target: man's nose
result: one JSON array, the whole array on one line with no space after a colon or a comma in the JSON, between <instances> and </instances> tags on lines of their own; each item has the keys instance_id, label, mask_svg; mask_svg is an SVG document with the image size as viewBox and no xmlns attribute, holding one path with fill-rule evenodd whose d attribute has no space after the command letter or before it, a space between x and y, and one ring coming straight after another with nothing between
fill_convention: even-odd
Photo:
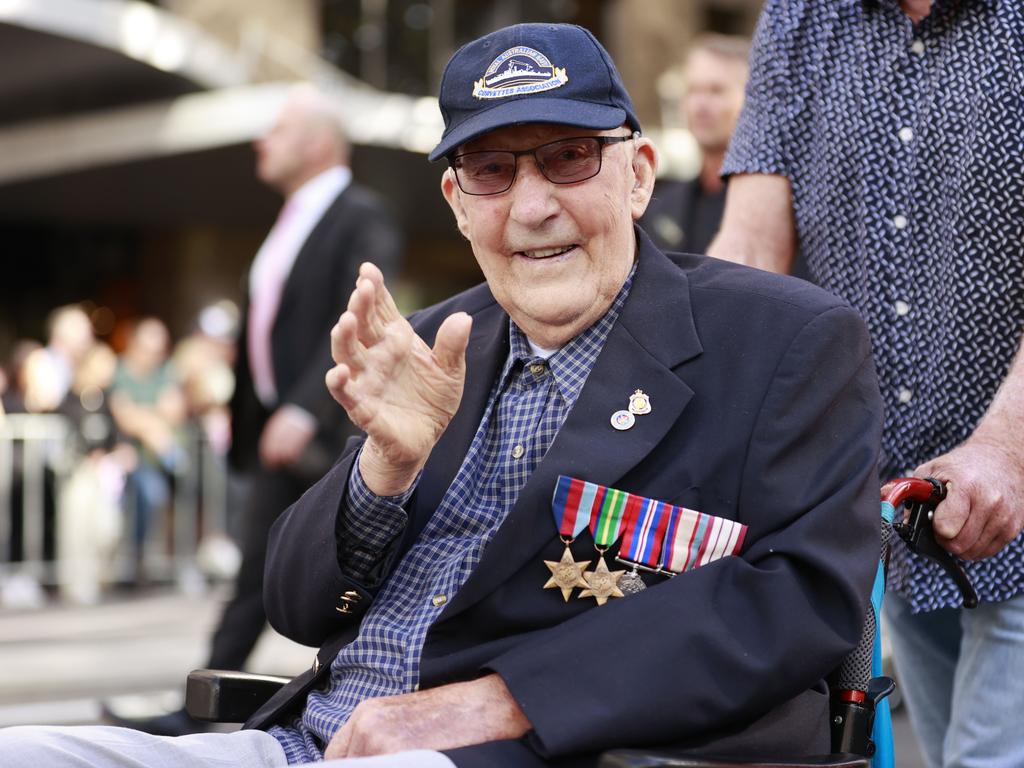
<instances>
[{"instance_id":1,"label":"man's nose","mask_svg":"<svg viewBox=\"0 0 1024 768\"><path fill-rule=\"evenodd\" d=\"M516 177L509 193L512 197L510 216L519 223L529 226L537 226L558 213L559 207L554 191L556 186L546 179L540 170L534 157L530 156L521 156L518 160Z\"/></svg>"}]
</instances>

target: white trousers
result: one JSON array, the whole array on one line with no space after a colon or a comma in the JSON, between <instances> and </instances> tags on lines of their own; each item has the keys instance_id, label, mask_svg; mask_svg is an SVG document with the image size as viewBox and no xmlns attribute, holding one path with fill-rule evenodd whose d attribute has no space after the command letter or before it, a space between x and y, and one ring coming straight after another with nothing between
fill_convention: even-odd
<instances>
[{"instance_id":1,"label":"white trousers","mask_svg":"<svg viewBox=\"0 0 1024 768\"><path fill-rule=\"evenodd\" d=\"M8 768L281 768L288 765L285 754L277 740L263 731L245 730L228 733L207 733L176 737L154 736L137 730L108 726L20 726L0 729L0 766ZM331 768L456 768L444 754L427 750L416 750L383 756L326 761L321 765Z\"/></svg>"}]
</instances>

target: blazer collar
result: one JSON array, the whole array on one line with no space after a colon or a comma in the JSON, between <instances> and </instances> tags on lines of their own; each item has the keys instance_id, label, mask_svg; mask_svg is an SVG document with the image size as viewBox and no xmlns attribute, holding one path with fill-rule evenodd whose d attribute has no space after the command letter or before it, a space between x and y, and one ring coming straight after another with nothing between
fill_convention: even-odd
<instances>
[{"instance_id":1,"label":"blazer collar","mask_svg":"<svg viewBox=\"0 0 1024 768\"><path fill-rule=\"evenodd\" d=\"M475 435L494 385L509 354L509 317L495 301L488 291L485 296L490 298L479 311L471 311L473 324L466 352L466 376L462 401L456 413L431 453L416 491L416 506L429 512L414 518L415 529L409 533L416 537L431 514L436 510L456 475Z\"/></svg>"},{"instance_id":2,"label":"blazer collar","mask_svg":"<svg viewBox=\"0 0 1024 768\"><path fill-rule=\"evenodd\" d=\"M567 474L605 485L613 485L655 448L678 419L694 392L672 369L702 352L691 309L688 281L684 272L653 246L645 234L638 228L639 264L631 292L578 399L543 460L522 489L515 505L484 552L481 563L442 613L441 619L449 619L496 589L557 536L551 512L551 499L558 474ZM610 424L611 414L627 407L628 396L640 388L651 397L652 413L638 418L634 428L618 432ZM451 472L449 484L469 444L466 440Z\"/></svg>"}]
</instances>

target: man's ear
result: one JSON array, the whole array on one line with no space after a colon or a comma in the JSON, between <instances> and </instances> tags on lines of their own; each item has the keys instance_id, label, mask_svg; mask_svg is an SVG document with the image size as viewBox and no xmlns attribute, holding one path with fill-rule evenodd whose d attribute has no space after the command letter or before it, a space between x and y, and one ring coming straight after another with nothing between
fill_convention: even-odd
<instances>
[{"instance_id":1,"label":"man's ear","mask_svg":"<svg viewBox=\"0 0 1024 768\"><path fill-rule=\"evenodd\" d=\"M658 155L657 150L653 143L647 137L638 137L635 141L635 150L632 165L634 180L634 184L630 194L630 202L632 218L637 221L644 213L652 196L658 164Z\"/></svg>"},{"instance_id":2,"label":"man's ear","mask_svg":"<svg viewBox=\"0 0 1024 768\"><path fill-rule=\"evenodd\" d=\"M469 240L469 228L466 213L462 203L461 194L461 190L459 189L452 169L448 167L442 176L441 183L441 187L443 195L453 212L459 230L466 239Z\"/></svg>"}]
</instances>

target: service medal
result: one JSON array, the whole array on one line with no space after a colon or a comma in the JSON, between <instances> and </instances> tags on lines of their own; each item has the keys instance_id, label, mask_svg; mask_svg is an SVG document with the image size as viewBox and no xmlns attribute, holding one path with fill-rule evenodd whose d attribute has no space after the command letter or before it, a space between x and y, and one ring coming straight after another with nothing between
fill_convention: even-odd
<instances>
[{"instance_id":1,"label":"service medal","mask_svg":"<svg viewBox=\"0 0 1024 768\"><path fill-rule=\"evenodd\" d=\"M634 594L646 588L638 569L657 572L664 539L670 519L671 505L653 499L637 497L640 502L627 505L627 514L623 526L625 531L616 561L631 566L631 571L625 574L619 585L625 594Z\"/></svg>"},{"instance_id":2,"label":"service medal","mask_svg":"<svg viewBox=\"0 0 1024 768\"><path fill-rule=\"evenodd\" d=\"M622 591L624 596L638 593L647 588L635 565L633 569L624 573L618 583L618 587Z\"/></svg>"},{"instance_id":3,"label":"service medal","mask_svg":"<svg viewBox=\"0 0 1024 768\"><path fill-rule=\"evenodd\" d=\"M588 586L584 578L590 561L574 561L569 547L575 539L590 524L593 507L601 505L604 495L604 490L593 484L562 475L558 479L552 499L552 513L561 539L567 547L559 561L543 561L552 574L543 587L561 589L564 600L568 601L572 588Z\"/></svg>"},{"instance_id":4,"label":"service medal","mask_svg":"<svg viewBox=\"0 0 1024 768\"><path fill-rule=\"evenodd\" d=\"M579 561L574 561L571 551L568 545L559 561L544 561L546 566L551 570L551 576L544 585L545 589L556 588L561 590L564 601L568 602L573 589L578 587L585 588L589 585L585 579L591 560Z\"/></svg>"},{"instance_id":5,"label":"service medal","mask_svg":"<svg viewBox=\"0 0 1024 768\"><path fill-rule=\"evenodd\" d=\"M583 574L587 587L580 593L579 598L594 597L598 605L602 605L611 597L623 597L624 593L619 587L619 582L625 572L624 570L610 571L603 557L600 557L595 570Z\"/></svg>"}]
</instances>

